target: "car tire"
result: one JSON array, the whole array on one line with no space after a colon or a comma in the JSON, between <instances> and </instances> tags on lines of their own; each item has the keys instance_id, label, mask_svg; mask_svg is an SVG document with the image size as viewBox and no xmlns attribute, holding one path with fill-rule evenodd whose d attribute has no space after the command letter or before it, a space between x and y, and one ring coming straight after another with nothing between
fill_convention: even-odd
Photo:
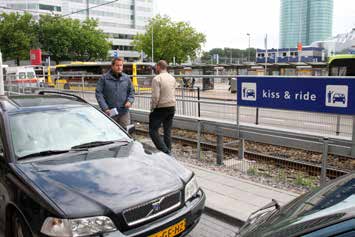
<instances>
[{"instance_id":1,"label":"car tire","mask_svg":"<svg viewBox=\"0 0 355 237\"><path fill-rule=\"evenodd\" d=\"M32 237L32 235L27 225L21 216L15 211L12 216L11 225L11 230L12 234L11 237Z\"/></svg>"}]
</instances>

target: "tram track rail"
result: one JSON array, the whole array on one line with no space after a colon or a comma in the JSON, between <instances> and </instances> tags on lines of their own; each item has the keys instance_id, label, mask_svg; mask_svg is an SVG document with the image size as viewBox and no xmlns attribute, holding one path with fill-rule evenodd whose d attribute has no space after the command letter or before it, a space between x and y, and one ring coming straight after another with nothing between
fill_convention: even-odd
<instances>
[{"instance_id":1,"label":"tram track rail","mask_svg":"<svg viewBox=\"0 0 355 237\"><path fill-rule=\"evenodd\" d=\"M294 160L287 157L283 157L283 154L277 155L263 154L257 151L244 151L244 158L250 161L254 161L263 163L269 165L273 165L280 168L289 169L293 169L299 171L306 172L312 176L321 176L321 164L299 160ZM193 147L197 147L198 141L192 138L176 135L172 135L172 139L176 142ZM327 177L333 179L346 174L350 172L349 170L345 170L333 167L327 167ZM214 152L217 150L217 145L211 142L201 141L200 143L201 147L205 150L210 150ZM239 149L226 144L223 148L224 154L232 154L238 156ZM148 131L142 128L136 128L136 135L147 135Z\"/></svg>"}]
</instances>

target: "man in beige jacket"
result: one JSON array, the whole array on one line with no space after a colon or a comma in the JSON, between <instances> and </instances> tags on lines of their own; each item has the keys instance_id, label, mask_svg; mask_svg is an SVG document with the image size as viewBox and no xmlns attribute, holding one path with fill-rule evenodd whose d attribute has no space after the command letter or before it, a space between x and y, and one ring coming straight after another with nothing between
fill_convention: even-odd
<instances>
[{"instance_id":1,"label":"man in beige jacket","mask_svg":"<svg viewBox=\"0 0 355 237\"><path fill-rule=\"evenodd\" d=\"M165 60L160 60L157 64L156 70L158 75L153 78L152 83L151 113L149 117L149 133L151 138L157 149L158 149L167 154L171 154L171 131L173 119L175 113L175 109L176 101L175 97L176 79L171 75L167 71L167 64ZM164 133L163 140L159 134L159 129L161 126L163 124Z\"/></svg>"}]
</instances>

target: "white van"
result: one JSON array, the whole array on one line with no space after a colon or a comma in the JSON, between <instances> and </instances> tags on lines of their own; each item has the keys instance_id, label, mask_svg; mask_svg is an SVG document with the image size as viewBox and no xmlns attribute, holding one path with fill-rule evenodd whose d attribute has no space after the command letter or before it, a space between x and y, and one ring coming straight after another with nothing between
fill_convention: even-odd
<instances>
[{"instance_id":1,"label":"white van","mask_svg":"<svg viewBox=\"0 0 355 237\"><path fill-rule=\"evenodd\" d=\"M29 66L21 66L17 67L10 67L6 68L6 84L15 84L19 86L24 88L27 87L38 87L39 85L39 81L37 77L33 67Z\"/></svg>"}]
</instances>

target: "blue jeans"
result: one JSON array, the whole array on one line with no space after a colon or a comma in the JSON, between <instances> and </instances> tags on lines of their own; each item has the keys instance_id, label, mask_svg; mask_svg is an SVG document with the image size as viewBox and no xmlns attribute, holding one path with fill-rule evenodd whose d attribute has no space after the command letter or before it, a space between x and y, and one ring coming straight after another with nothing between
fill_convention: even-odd
<instances>
[{"instance_id":1,"label":"blue jeans","mask_svg":"<svg viewBox=\"0 0 355 237\"><path fill-rule=\"evenodd\" d=\"M175 112L175 107L167 107L165 108L158 108L154 109L154 111L150 113L149 118L149 133L151 138L157 149L165 153L170 154L171 152L171 131L173 120L173 119ZM162 123L164 132L163 139L161 137L159 133L159 129Z\"/></svg>"}]
</instances>

